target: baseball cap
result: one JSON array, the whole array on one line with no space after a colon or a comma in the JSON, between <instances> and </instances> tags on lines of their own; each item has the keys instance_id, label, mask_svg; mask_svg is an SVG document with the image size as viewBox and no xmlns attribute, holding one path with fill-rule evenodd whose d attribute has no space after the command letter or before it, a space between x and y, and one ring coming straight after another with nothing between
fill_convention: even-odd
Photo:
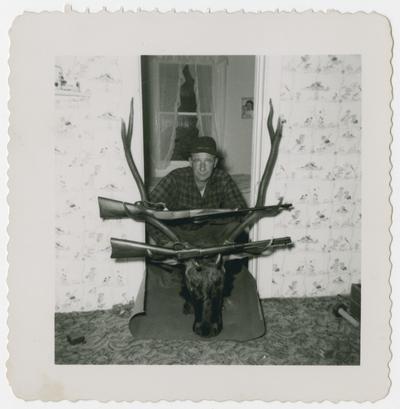
<instances>
[{"instance_id":1,"label":"baseball cap","mask_svg":"<svg viewBox=\"0 0 400 409\"><path fill-rule=\"evenodd\" d=\"M190 151L191 155L193 153L199 153L204 152L212 155L217 156L217 148L215 140L211 137L207 136L202 136L204 137L199 137L194 140L190 147L189 153Z\"/></svg>"}]
</instances>

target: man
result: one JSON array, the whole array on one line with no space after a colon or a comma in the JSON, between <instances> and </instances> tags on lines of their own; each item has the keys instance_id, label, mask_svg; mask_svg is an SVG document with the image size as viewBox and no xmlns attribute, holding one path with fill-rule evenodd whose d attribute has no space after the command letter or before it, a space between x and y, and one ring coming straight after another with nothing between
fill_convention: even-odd
<instances>
[{"instance_id":1,"label":"man","mask_svg":"<svg viewBox=\"0 0 400 409\"><path fill-rule=\"evenodd\" d=\"M243 208L247 207L246 203L240 191L230 175L221 169L217 168L218 158L216 143L212 137L204 136L196 139L190 148L189 165L188 167L176 169L163 178L153 190L150 195L151 202L164 202L169 210L180 210L214 208ZM159 243L161 235L151 227L149 230L150 235ZM198 227L191 225L186 226L186 230L194 230Z\"/></svg>"}]
</instances>

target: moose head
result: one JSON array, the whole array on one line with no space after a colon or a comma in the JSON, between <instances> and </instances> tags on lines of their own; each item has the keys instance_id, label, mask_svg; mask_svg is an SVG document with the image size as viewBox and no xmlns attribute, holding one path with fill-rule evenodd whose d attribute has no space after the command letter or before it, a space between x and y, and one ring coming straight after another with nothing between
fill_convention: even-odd
<instances>
[{"instance_id":1,"label":"moose head","mask_svg":"<svg viewBox=\"0 0 400 409\"><path fill-rule=\"evenodd\" d=\"M182 293L185 299L183 313L194 313L193 331L197 334L203 337L210 337L219 334L222 329L222 315L223 297L225 281L225 269L223 264L221 254L215 258L204 258L199 260L193 259L188 260L185 264Z\"/></svg>"},{"instance_id":2,"label":"moose head","mask_svg":"<svg viewBox=\"0 0 400 409\"><path fill-rule=\"evenodd\" d=\"M271 143L271 150L260 183L255 207L250 209L242 220L228 226L219 237L217 243L204 241L200 246L196 243L187 242L184 237L179 237L179 230L171 228L169 224L157 217L151 212L142 212L136 213L132 211L132 206L122 202L123 208L118 217L128 217L149 223L167 236L173 247L154 246L126 240L111 239L112 249L112 257L116 258L125 257L148 257L156 261L171 264L181 264L183 268L183 285L181 293L185 300L183 313L194 313L193 331L201 337L210 337L218 335L223 327L223 302L228 280L228 276L225 268L227 256L246 257L259 255L268 249L272 252L275 247L287 247L292 244L290 238L284 238L241 244L237 244L238 237L250 228L262 217L275 215L281 212L280 206L273 206L276 210L266 213L254 210L264 205L267 190L277 158L279 146L282 135L282 122L279 117L276 130L273 126L273 106L270 100L270 111L268 116L267 125ZM122 119L121 132L125 155L130 169L141 195L141 203L148 203L145 186L132 157L131 146L133 126L133 101L132 99L128 127ZM104 199L110 202L118 203L109 199ZM252 244L251 248L245 245Z\"/></svg>"}]
</instances>

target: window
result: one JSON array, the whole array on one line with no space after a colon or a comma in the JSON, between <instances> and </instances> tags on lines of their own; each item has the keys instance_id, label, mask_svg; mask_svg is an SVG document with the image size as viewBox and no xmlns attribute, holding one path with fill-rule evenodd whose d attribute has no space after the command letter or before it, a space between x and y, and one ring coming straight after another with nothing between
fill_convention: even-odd
<instances>
[{"instance_id":1,"label":"window","mask_svg":"<svg viewBox=\"0 0 400 409\"><path fill-rule=\"evenodd\" d=\"M212 102L212 71L210 65L203 65L167 63L159 63L159 93L158 132L160 136L160 158L169 158L173 161L187 161L189 147L194 139L200 136L213 136L212 125L213 121Z\"/></svg>"},{"instance_id":2,"label":"window","mask_svg":"<svg viewBox=\"0 0 400 409\"><path fill-rule=\"evenodd\" d=\"M161 176L174 168L186 165L189 147L195 138L202 136L211 136L218 142L219 137L223 132L221 126L224 121L225 87L225 81L223 77L227 60L220 57L204 56L178 56L151 56L142 58L143 98L144 121L146 140L149 145L147 152L151 158L152 165L148 165L147 173L151 173L155 176Z\"/></svg>"}]
</instances>

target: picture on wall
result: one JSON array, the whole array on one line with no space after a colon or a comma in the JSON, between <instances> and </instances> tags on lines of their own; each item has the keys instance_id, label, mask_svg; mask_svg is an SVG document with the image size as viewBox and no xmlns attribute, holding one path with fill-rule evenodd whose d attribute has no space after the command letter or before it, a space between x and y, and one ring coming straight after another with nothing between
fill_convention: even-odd
<instances>
[{"instance_id":1,"label":"picture on wall","mask_svg":"<svg viewBox=\"0 0 400 409\"><path fill-rule=\"evenodd\" d=\"M249 119L253 118L254 104L254 98L252 97L242 97L241 100L241 118L244 119Z\"/></svg>"}]
</instances>

